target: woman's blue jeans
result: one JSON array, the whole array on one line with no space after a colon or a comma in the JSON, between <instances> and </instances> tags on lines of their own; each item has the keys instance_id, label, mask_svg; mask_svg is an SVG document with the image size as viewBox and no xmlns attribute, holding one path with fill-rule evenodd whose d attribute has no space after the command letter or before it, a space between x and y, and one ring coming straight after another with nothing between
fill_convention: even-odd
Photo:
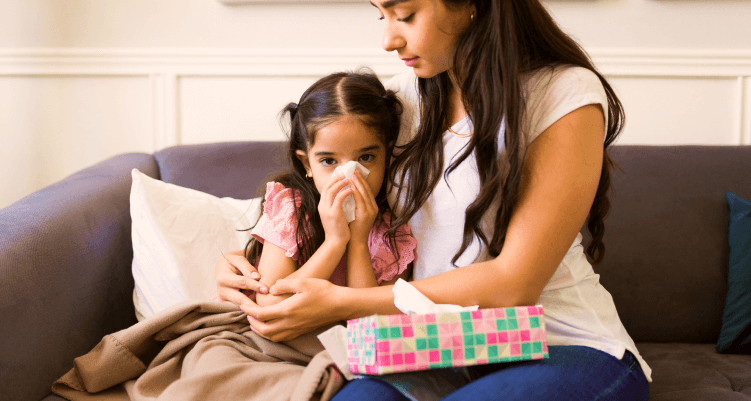
<instances>
[{"instance_id":1,"label":"woman's blue jeans","mask_svg":"<svg viewBox=\"0 0 751 401\"><path fill-rule=\"evenodd\" d=\"M549 346L549 359L514 363L503 363L474 367L472 373L480 377L452 393L443 400L505 400L627 400L631 401L648 400L649 388L647 381L636 358L628 350L621 361L611 355L593 348L581 346ZM408 399L392 386L375 378L365 378L351 381L337 393L333 400L406 400Z\"/></svg>"}]
</instances>

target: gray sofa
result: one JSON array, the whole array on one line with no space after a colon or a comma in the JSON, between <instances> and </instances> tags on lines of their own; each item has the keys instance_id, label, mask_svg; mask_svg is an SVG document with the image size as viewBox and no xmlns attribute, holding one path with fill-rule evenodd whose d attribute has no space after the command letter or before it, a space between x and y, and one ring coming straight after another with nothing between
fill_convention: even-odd
<instances>
[{"instance_id":1,"label":"gray sofa","mask_svg":"<svg viewBox=\"0 0 751 401\"><path fill-rule=\"evenodd\" d=\"M132 290L129 197L132 167L167 182L222 196L245 198L258 196L259 184L271 173L284 167L282 144L244 142L172 147L153 154L123 154L81 171L0 210L0 399L17 401L60 400L49 392L52 382L70 369L74 358L89 351L104 335L135 324ZM615 300L621 319L654 372L650 400L751 400L751 355L721 355L715 352L727 284L727 207L723 196L727 190L751 200L751 147L678 146L674 147L616 146L610 152L623 171L615 174L612 212L606 222L606 259L596 270Z\"/></svg>"}]
</instances>

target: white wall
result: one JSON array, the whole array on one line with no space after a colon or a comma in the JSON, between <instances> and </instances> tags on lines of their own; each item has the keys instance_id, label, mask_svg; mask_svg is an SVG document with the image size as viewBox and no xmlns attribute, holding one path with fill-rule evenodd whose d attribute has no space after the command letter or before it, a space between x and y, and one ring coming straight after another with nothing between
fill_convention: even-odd
<instances>
[{"instance_id":1,"label":"white wall","mask_svg":"<svg viewBox=\"0 0 751 401\"><path fill-rule=\"evenodd\" d=\"M121 152L151 152L172 145L234 140L283 140L276 117L281 107L298 96L315 78L332 71L368 65L384 78L406 70L394 55L380 51L381 24L377 11L366 1L350 2L258 3L228 7L216 0L6 0L0 1L0 172L0 208L79 169ZM619 143L670 144L751 144L751 13L751 2L744 0L547 0L546 4L564 29L582 42L619 93L627 111L628 122Z\"/></svg>"}]
</instances>

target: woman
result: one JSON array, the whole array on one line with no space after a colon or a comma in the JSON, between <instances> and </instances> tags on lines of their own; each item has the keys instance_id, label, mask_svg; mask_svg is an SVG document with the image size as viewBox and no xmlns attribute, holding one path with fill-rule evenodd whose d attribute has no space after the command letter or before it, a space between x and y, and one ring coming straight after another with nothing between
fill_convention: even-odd
<instances>
[{"instance_id":1,"label":"woman","mask_svg":"<svg viewBox=\"0 0 751 401\"><path fill-rule=\"evenodd\" d=\"M542 361L490 365L472 370L481 377L451 394L447 399L647 399L650 372L618 318L612 299L587 261L579 232L585 222L593 237L585 252L596 264L603 258L603 219L609 208L607 195L611 165L606 150L619 133L623 122L622 108L613 91L577 44L561 31L538 0L372 0L384 21L383 48L397 53L415 74L395 77L387 86L398 91L407 108L392 171L393 188L390 199L398 216L395 226L408 222L418 242L413 285L435 302L487 307L544 304L550 357ZM268 289L256 283L257 273L238 251L216 265L219 297L237 304L248 314L253 330L276 341L293 338L324 323L376 314L397 313L390 287L359 289L336 287L322 280L279 280L270 292L296 294L273 307L260 308L240 292L240 288L266 293ZM402 395L375 378L350 382L336 397L398 399Z\"/></svg>"}]
</instances>

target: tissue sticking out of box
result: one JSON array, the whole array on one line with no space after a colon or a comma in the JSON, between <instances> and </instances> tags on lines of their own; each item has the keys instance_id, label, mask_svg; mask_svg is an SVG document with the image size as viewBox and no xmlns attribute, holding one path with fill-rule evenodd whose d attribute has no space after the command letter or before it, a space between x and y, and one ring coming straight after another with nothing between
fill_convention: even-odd
<instances>
[{"instance_id":1,"label":"tissue sticking out of box","mask_svg":"<svg viewBox=\"0 0 751 401\"><path fill-rule=\"evenodd\" d=\"M409 314L454 313L452 312L473 311L478 310L478 305L463 307L458 305L444 304L436 304L403 279L398 279L392 288L394 296L394 304L402 313Z\"/></svg>"},{"instance_id":2,"label":"tissue sticking out of box","mask_svg":"<svg viewBox=\"0 0 751 401\"><path fill-rule=\"evenodd\" d=\"M360 170L363 178L367 178L369 174L369 170L356 161L350 161L336 168L331 176L344 175L348 180L356 170ZM344 214L348 222L355 220L355 213L356 203L353 195L348 195L343 202L343 208ZM349 184L342 189L343 190L349 188Z\"/></svg>"}]
</instances>

